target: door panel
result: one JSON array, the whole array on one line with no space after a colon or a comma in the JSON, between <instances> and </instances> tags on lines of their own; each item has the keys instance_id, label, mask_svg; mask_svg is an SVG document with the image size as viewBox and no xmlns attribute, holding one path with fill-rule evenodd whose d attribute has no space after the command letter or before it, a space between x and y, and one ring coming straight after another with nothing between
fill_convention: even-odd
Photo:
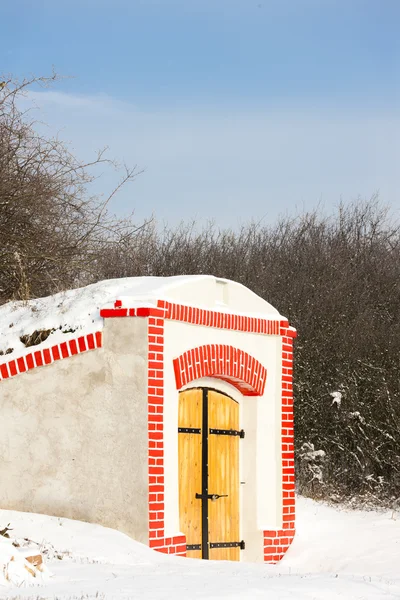
<instances>
[{"instance_id":1,"label":"door panel","mask_svg":"<svg viewBox=\"0 0 400 600\"><path fill-rule=\"evenodd\" d=\"M210 433L208 438L209 462L209 492L227 496L214 501L209 500L209 543L228 542L236 542L240 540L239 523L239 436L215 434ZM214 391L208 390L209 429L234 430L239 430L239 405L233 399ZM209 555L210 559L231 560L240 560L240 548L210 548Z\"/></svg>"},{"instance_id":2,"label":"door panel","mask_svg":"<svg viewBox=\"0 0 400 600\"><path fill-rule=\"evenodd\" d=\"M179 466L179 501L180 529L186 536L188 545L200 545L201 549L187 550L187 556L194 558L209 558L213 560L240 560L240 551L239 547L227 548L209 548L210 543L239 542L239 436L208 432L213 429L226 431L239 429L239 404L224 394L212 390L202 389L192 389L180 393L179 400L178 440ZM207 494L217 494L223 496L214 501L203 496ZM196 498L196 494L200 494L204 498Z\"/></svg>"},{"instance_id":3,"label":"door panel","mask_svg":"<svg viewBox=\"0 0 400 600\"><path fill-rule=\"evenodd\" d=\"M202 530L201 525L201 501L195 498L197 492L202 490L202 438L201 433L185 433L179 432L178 437L179 479L179 499L180 531L186 535L188 545L201 545ZM178 427L201 429L202 425L202 389L192 389L181 393L179 399L179 406ZM201 550L186 551L189 558L202 558Z\"/></svg>"}]
</instances>

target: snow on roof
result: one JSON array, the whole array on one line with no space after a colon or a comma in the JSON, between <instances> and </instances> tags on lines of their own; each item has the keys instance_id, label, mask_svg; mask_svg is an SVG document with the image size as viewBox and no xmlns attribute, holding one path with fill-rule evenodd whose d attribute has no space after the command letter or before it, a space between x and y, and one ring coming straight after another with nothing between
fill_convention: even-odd
<instances>
[{"instance_id":1,"label":"snow on roof","mask_svg":"<svg viewBox=\"0 0 400 600\"><path fill-rule=\"evenodd\" d=\"M206 275L194 275L190 276L158 277L136 277L106 280L81 288L61 292L48 297L24 301L12 301L0 307L0 364L17 356L23 356L33 349L26 348L20 337L41 330L52 330L47 340L40 344L40 349L86 334L101 330L103 325L103 320L100 316L100 309L114 303L116 299L123 299L124 306L134 307L143 306L155 306L158 299L170 300L176 302L181 290L212 282L228 283L241 292L245 292L259 301L270 318L276 319L280 317L278 311L240 284ZM229 310L229 307L221 305L213 308L219 310ZM201 304L201 300L194 305L201 308L212 308ZM266 317L260 310L259 316Z\"/></svg>"}]
</instances>

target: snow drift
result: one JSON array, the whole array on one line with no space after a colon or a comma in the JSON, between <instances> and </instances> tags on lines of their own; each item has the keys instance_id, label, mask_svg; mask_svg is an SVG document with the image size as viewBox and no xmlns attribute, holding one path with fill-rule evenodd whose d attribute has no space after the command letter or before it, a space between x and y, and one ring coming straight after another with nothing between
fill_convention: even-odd
<instances>
[{"instance_id":1,"label":"snow drift","mask_svg":"<svg viewBox=\"0 0 400 600\"><path fill-rule=\"evenodd\" d=\"M0 525L11 523L14 539L29 539L32 548L41 547L53 577L41 581L40 594L33 595L31 588L4 587L0 588L1 598L39 598L66 600L73 598L138 599L198 599L219 600L226 598L241 600L264 598L271 600L337 600L395 600L400 598L400 513L345 510L298 498L298 533L284 560L277 566L243 563L203 561L172 557L156 553L119 532L91 524L54 517L0 510Z\"/></svg>"}]
</instances>

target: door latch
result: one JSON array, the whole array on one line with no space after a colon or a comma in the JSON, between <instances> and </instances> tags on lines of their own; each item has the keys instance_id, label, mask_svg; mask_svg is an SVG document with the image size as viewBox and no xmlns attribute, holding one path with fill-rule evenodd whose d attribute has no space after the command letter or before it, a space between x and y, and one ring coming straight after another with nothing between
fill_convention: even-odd
<instances>
[{"instance_id":1,"label":"door latch","mask_svg":"<svg viewBox=\"0 0 400 600\"><path fill-rule=\"evenodd\" d=\"M211 501L215 501L223 497L228 497L228 495L210 494L202 494L196 493L195 497L197 498L195 499L210 499Z\"/></svg>"}]
</instances>

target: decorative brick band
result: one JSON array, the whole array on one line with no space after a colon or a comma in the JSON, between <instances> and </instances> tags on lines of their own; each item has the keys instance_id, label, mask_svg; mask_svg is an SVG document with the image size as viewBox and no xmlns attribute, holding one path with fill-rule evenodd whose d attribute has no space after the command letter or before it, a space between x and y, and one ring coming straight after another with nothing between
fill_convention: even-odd
<instances>
[{"instance_id":1,"label":"decorative brick band","mask_svg":"<svg viewBox=\"0 0 400 600\"><path fill-rule=\"evenodd\" d=\"M289 329L282 333L282 379L281 392L282 402L281 433L282 468L282 513L283 530L275 530L264 531L264 561L270 563L275 563L281 560L292 542L295 534L295 478L294 455L294 434L293 401L293 330Z\"/></svg>"},{"instance_id":2,"label":"decorative brick band","mask_svg":"<svg viewBox=\"0 0 400 600\"><path fill-rule=\"evenodd\" d=\"M156 316L163 317L165 311L155 307L150 306L148 307L138 307L132 308L122 307L122 300L116 300L113 308L105 308L100 310L100 316L104 318L127 317L143 317Z\"/></svg>"},{"instance_id":3,"label":"decorative brick band","mask_svg":"<svg viewBox=\"0 0 400 600\"><path fill-rule=\"evenodd\" d=\"M33 369L37 367L48 365L56 361L91 350L102 347L102 331L87 334L55 345L47 348L34 350L28 354L11 360L0 365L0 381L13 377L19 374Z\"/></svg>"},{"instance_id":4,"label":"decorative brick band","mask_svg":"<svg viewBox=\"0 0 400 600\"><path fill-rule=\"evenodd\" d=\"M280 327L288 328L288 320L277 320L239 315L225 312L206 309L202 309L161 300L159 300L156 305L165 311L165 318L193 324L231 330L270 335L280 335Z\"/></svg>"},{"instance_id":5,"label":"decorative brick band","mask_svg":"<svg viewBox=\"0 0 400 600\"><path fill-rule=\"evenodd\" d=\"M282 335L281 330L283 329L287 330L289 326L287 319L267 319L259 317L252 317L225 312L207 309L203 309L181 304L173 303L163 300L157 300L157 307L153 306L129 308L130 307L123 307L121 300L116 300L113 308L105 308L100 310L100 316L104 318L123 317L163 317L169 320L174 320L192 324L222 329L226 329L268 335Z\"/></svg>"},{"instance_id":6,"label":"decorative brick band","mask_svg":"<svg viewBox=\"0 0 400 600\"><path fill-rule=\"evenodd\" d=\"M173 362L177 389L180 389L191 381L205 377L215 377L228 382L235 387L245 396L259 396L263 394L265 386L267 374L265 367L256 359L244 351L228 345L211 344L198 347L189 350L177 358Z\"/></svg>"}]
</instances>

